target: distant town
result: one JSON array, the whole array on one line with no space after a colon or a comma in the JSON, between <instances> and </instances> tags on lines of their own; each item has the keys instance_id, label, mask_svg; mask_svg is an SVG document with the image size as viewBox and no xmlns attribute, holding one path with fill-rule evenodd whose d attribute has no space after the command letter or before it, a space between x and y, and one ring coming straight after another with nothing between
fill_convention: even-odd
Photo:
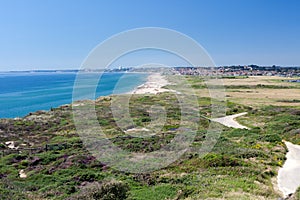
<instances>
[{"instance_id":1,"label":"distant town","mask_svg":"<svg viewBox=\"0 0 300 200\"><path fill-rule=\"evenodd\" d=\"M179 67L181 66L175 67L170 67L171 71L176 74L187 75L210 76L269 76L292 77L300 77L300 67L294 67L270 66L247 65L241 66L243 65L234 65L232 66L206 67ZM109 72L143 72L147 71L152 72L161 68L150 68L128 67L115 67L117 68L102 69L104 68L94 69L88 69L88 68L81 70L77 70L73 69L69 70L38 70L16 71L0 72L1 73L66 73L89 72L104 72L102 71Z\"/></svg>"},{"instance_id":2,"label":"distant town","mask_svg":"<svg viewBox=\"0 0 300 200\"><path fill-rule=\"evenodd\" d=\"M276 65L270 66L247 65L244 66L238 65L236 66L230 66L208 67L171 67L175 74L176 73L183 75L187 75L210 76L271 76L292 77L300 77L300 67L288 67L274 66ZM139 68L122 67L112 69L108 71L118 72L127 71L127 72L138 71L143 71Z\"/></svg>"},{"instance_id":3,"label":"distant town","mask_svg":"<svg viewBox=\"0 0 300 200\"><path fill-rule=\"evenodd\" d=\"M276 65L270 66L265 66L249 65L243 66L239 65L237 66L223 66L211 68L207 67L175 67L174 70L180 74L183 75L191 75L210 76L208 75L214 76L214 75L218 76L222 75L223 76L271 76L292 77L300 77L300 67L288 67L274 66Z\"/></svg>"}]
</instances>

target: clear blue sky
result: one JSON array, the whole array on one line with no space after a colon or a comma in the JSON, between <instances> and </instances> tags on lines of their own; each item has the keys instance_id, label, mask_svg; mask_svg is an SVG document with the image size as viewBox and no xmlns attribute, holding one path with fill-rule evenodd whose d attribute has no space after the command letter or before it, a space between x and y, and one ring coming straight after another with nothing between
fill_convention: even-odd
<instances>
[{"instance_id":1,"label":"clear blue sky","mask_svg":"<svg viewBox=\"0 0 300 200\"><path fill-rule=\"evenodd\" d=\"M125 30L141 27L161 27L173 29L192 37L206 49L217 65L244 64L275 65L300 65L300 1L294 0L190 0L148 0L122 0L118 1L110 0L103 1L89 0L0 0L0 70L53 69L63 69L78 68L90 51L99 43L111 36Z\"/></svg>"}]
</instances>

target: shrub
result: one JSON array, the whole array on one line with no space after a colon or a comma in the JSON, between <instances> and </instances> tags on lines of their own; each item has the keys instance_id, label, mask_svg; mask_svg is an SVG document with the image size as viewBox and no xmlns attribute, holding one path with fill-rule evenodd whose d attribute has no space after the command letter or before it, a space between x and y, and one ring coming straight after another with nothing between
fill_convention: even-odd
<instances>
[{"instance_id":1,"label":"shrub","mask_svg":"<svg viewBox=\"0 0 300 200\"><path fill-rule=\"evenodd\" d=\"M282 138L277 134L265 134L267 135L263 135L260 139L260 140L268 142L273 142L271 143L276 142L281 142L282 140Z\"/></svg>"},{"instance_id":2,"label":"shrub","mask_svg":"<svg viewBox=\"0 0 300 200\"><path fill-rule=\"evenodd\" d=\"M203 158L205 162L205 166L208 167L224 167L229 166L233 167L236 166L240 166L243 164L239 162L239 160L231 156L226 155L216 154L210 153L212 154L208 154Z\"/></svg>"},{"instance_id":3,"label":"shrub","mask_svg":"<svg viewBox=\"0 0 300 200\"><path fill-rule=\"evenodd\" d=\"M289 199L294 200L300 199L300 186L292 196L292 197Z\"/></svg>"},{"instance_id":4,"label":"shrub","mask_svg":"<svg viewBox=\"0 0 300 200\"><path fill-rule=\"evenodd\" d=\"M3 179L2 178L0 185L0 199L9 199L22 200L26 200L28 199L24 193L21 188L18 187L11 182L7 180Z\"/></svg>"},{"instance_id":5,"label":"shrub","mask_svg":"<svg viewBox=\"0 0 300 200\"><path fill-rule=\"evenodd\" d=\"M123 200L127 198L127 193L129 189L128 185L122 182L114 181L108 181L110 182L98 183L100 182L95 182L89 183L81 189L79 193L67 199L70 200Z\"/></svg>"}]
</instances>

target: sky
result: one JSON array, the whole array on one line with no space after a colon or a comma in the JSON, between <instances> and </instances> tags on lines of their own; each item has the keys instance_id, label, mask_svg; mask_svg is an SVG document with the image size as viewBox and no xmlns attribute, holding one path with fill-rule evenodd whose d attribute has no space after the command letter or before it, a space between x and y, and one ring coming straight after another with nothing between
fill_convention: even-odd
<instances>
[{"instance_id":1,"label":"sky","mask_svg":"<svg viewBox=\"0 0 300 200\"><path fill-rule=\"evenodd\" d=\"M171 29L182 33L194 39L207 51L217 66L223 65L248 64L294 66L300 66L300 1L294 0L187 0L118 0L28 0L0 0L0 71L40 69L78 69L89 54L97 45L114 35L127 30L145 27L159 27ZM133 56L122 63L126 65L135 65L136 61ZM180 61L174 59L172 65L181 65Z\"/></svg>"}]
</instances>

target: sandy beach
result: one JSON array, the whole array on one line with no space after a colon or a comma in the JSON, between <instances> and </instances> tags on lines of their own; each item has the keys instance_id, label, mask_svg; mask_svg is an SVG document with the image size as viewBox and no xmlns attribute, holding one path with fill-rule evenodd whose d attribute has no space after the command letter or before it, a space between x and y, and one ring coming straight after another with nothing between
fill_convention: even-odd
<instances>
[{"instance_id":1,"label":"sandy beach","mask_svg":"<svg viewBox=\"0 0 300 200\"><path fill-rule=\"evenodd\" d=\"M161 87L163 87L170 84L165 78L164 76L158 73L152 73L154 74L150 74L147 79L147 82L139 86L129 93L134 94L155 94L169 91L173 91L173 90L166 89Z\"/></svg>"},{"instance_id":2,"label":"sandy beach","mask_svg":"<svg viewBox=\"0 0 300 200\"><path fill-rule=\"evenodd\" d=\"M278 187L280 191L284 194L284 197L288 197L291 194L295 193L296 189L300 186L300 172L299 174L300 166L300 147L299 145L295 145L289 142L285 141L284 141L288 149L288 153L286 155L287 160L285 162L282 168L279 169L278 174L277 180L278 182Z\"/></svg>"}]
</instances>

